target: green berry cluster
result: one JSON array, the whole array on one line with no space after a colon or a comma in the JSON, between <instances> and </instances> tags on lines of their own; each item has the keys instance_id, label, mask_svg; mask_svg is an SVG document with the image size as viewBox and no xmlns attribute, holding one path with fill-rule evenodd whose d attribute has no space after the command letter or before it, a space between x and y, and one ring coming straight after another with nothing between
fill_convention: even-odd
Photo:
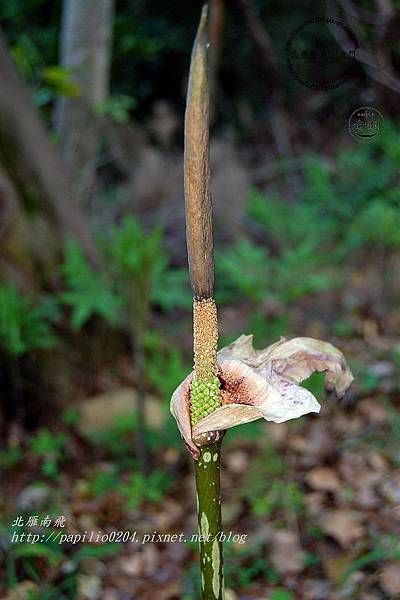
<instances>
[{"instance_id":1,"label":"green berry cluster","mask_svg":"<svg viewBox=\"0 0 400 600\"><path fill-rule=\"evenodd\" d=\"M220 394L220 383L218 378L214 376L210 382L206 383L200 380L195 377L192 382L191 387L191 406L190 408L192 425L196 424L202 418L216 410L221 405Z\"/></svg>"}]
</instances>

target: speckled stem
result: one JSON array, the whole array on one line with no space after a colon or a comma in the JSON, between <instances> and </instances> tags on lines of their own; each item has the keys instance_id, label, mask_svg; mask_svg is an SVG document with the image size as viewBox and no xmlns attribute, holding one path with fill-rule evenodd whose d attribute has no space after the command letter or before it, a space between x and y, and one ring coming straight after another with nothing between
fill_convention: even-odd
<instances>
[{"instance_id":1,"label":"speckled stem","mask_svg":"<svg viewBox=\"0 0 400 600\"><path fill-rule=\"evenodd\" d=\"M195 466L197 495L198 499L198 515L199 541L201 568L201 600L222 600L224 596L223 565L223 535L221 521L220 480L220 442L202 448L200 457Z\"/></svg>"}]
</instances>

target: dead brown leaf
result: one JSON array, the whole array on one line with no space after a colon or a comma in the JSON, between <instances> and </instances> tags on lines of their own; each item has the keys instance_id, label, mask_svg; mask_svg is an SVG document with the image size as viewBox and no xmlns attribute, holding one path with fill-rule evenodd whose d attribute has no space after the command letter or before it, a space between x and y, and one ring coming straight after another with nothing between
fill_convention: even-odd
<instances>
[{"instance_id":1,"label":"dead brown leaf","mask_svg":"<svg viewBox=\"0 0 400 600\"><path fill-rule=\"evenodd\" d=\"M385 499L394 504L400 504L400 470L391 473L389 477L384 480L380 488L381 492Z\"/></svg>"},{"instance_id":2,"label":"dead brown leaf","mask_svg":"<svg viewBox=\"0 0 400 600\"><path fill-rule=\"evenodd\" d=\"M342 547L346 548L364 536L364 528L361 523L362 517L360 514L351 511L339 509L325 513L320 520L320 524L324 532L334 538Z\"/></svg>"},{"instance_id":3,"label":"dead brown leaf","mask_svg":"<svg viewBox=\"0 0 400 600\"><path fill-rule=\"evenodd\" d=\"M368 399L368 398L360 401L357 405L357 410L367 419L369 423L372 423L376 425L383 425L388 423L389 417L387 410L380 404L376 400Z\"/></svg>"},{"instance_id":4,"label":"dead brown leaf","mask_svg":"<svg viewBox=\"0 0 400 600\"><path fill-rule=\"evenodd\" d=\"M24 580L16 585L8 594L3 600L24 600L31 595L33 595L37 592L38 588L37 584L32 581Z\"/></svg>"},{"instance_id":5,"label":"dead brown leaf","mask_svg":"<svg viewBox=\"0 0 400 600\"><path fill-rule=\"evenodd\" d=\"M273 532L272 544L270 551L270 559L274 567L279 573L286 574L293 574L301 572L304 568L304 553L300 546L299 540L297 535L290 531L279 530Z\"/></svg>"},{"instance_id":6,"label":"dead brown leaf","mask_svg":"<svg viewBox=\"0 0 400 600\"><path fill-rule=\"evenodd\" d=\"M246 453L241 450L232 451L226 455L225 460L229 471L235 474L241 474L245 472L248 466L249 462L249 457Z\"/></svg>"},{"instance_id":7,"label":"dead brown leaf","mask_svg":"<svg viewBox=\"0 0 400 600\"><path fill-rule=\"evenodd\" d=\"M400 564L392 562L385 565L381 571L379 577L380 584L383 590L392 598L396 598L400 597Z\"/></svg>"},{"instance_id":8,"label":"dead brown leaf","mask_svg":"<svg viewBox=\"0 0 400 600\"><path fill-rule=\"evenodd\" d=\"M348 552L336 557L330 558L323 562L324 569L329 579L336 583L340 581L343 574L352 562L353 558Z\"/></svg>"},{"instance_id":9,"label":"dead brown leaf","mask_svg":"<svg viewBox=\"0 0 400 600\"><path fill-rule=\"evenodd\" d=\"M306 481L310 487L316 490L324 491L335 492L339 491L341 487L341 483L339 478L336 472L333 468L325 467L316 467L309 472L306 477Z\"/></svg>"},{"instance_id":10,"label":"dead brown leaf","mask_svg":"<svg viewBox=\"0 0 400 600\"><path fill-rule=\"evenodd\" d=\"M323 506L325 498L324 494L321 492L313 492L306 494L306 497L305 497L309 512L313 514L318 514L321 510Z\"/></svg>"}]
</instances>

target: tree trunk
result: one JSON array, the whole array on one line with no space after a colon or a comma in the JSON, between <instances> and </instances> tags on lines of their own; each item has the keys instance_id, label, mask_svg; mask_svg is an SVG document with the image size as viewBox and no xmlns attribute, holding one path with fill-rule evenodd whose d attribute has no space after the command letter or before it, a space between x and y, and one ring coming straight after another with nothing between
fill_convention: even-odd
<instances>
[{"instance_id":1,"label":"tree trunk","mask_svg":"<svg viewBox=\"0 0 400 600\"><path fill-rule=\"evenodd\" d=\"M55 112L55 127L60 136L60 141L63 157L69 165L74 176L75 190L80 200L86 202L93 193L96 165L96 155L99 148L101 122L98 109L108 98L109 78L109 70L112 46L112 34L113 0L64 0L60 49L61 66L70 69L72 80L78 85L80 92L78 97L71 98L61 97L57 102Z\"/></svg>"},{"instance_id":2,"label":"tree trunk","mask_svg":"<svg viewBox=\"0 0 400 600\"><path fill-rule=\"evenodd\" d=\"M74 236L80 243L92 264L98 265L98 257L88 223L75 201L71 189L68 173L58 155L56 149L50 142L44 125L32 102L29 92L20 78L12 61L5 42L0 32L0 79L2 83L0 90L0 160L10 180L25 206L29 208L44 208L54 219L61 233Z\"/></svg>"}]
</instances>

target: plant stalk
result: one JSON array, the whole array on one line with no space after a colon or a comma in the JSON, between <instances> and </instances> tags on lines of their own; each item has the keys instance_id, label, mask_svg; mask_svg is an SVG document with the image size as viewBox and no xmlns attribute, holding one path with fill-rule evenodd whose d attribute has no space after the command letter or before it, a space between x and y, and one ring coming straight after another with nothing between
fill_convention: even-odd
<instances>
[{"instance_id":1,"label":"plant stalk","mask_svg":"<svg viewBox=\"0 0 400 600\"><path fill-rule=\"evenodd\" d=\"M221 517L220 482L220 457L221 441L202 448L199 460L195 462L195 470L198 505L198 518L199 540L201 571L201 587L203 600L222 600L224 596L223 565L223 551Z\"/></svg>"},{"instance_id":2,"label":"plant stalk","mask_svg":"<svg viewBox=\"0 0 400 600\"><path fill-rule=\"evenodd\" d=\"M209 157L209 91L207 73L207 6L204 6L192 52L185 118L185 146L184 167L186 227L189 271L194 298L193 311L194 343L194 377L191 386L191 419L192 425L218 407L221 401L217 362L217 346L218 334L216 305L213 299L214 285L213 241ZM221 442L215 442L215 437L210 434L210 443L202 448L199 459L195 463L195 470L198 510L201 580L201 600L222 600L224 596L222 530L220 490L220 458Z\"/></svg>"}]
</instances>

